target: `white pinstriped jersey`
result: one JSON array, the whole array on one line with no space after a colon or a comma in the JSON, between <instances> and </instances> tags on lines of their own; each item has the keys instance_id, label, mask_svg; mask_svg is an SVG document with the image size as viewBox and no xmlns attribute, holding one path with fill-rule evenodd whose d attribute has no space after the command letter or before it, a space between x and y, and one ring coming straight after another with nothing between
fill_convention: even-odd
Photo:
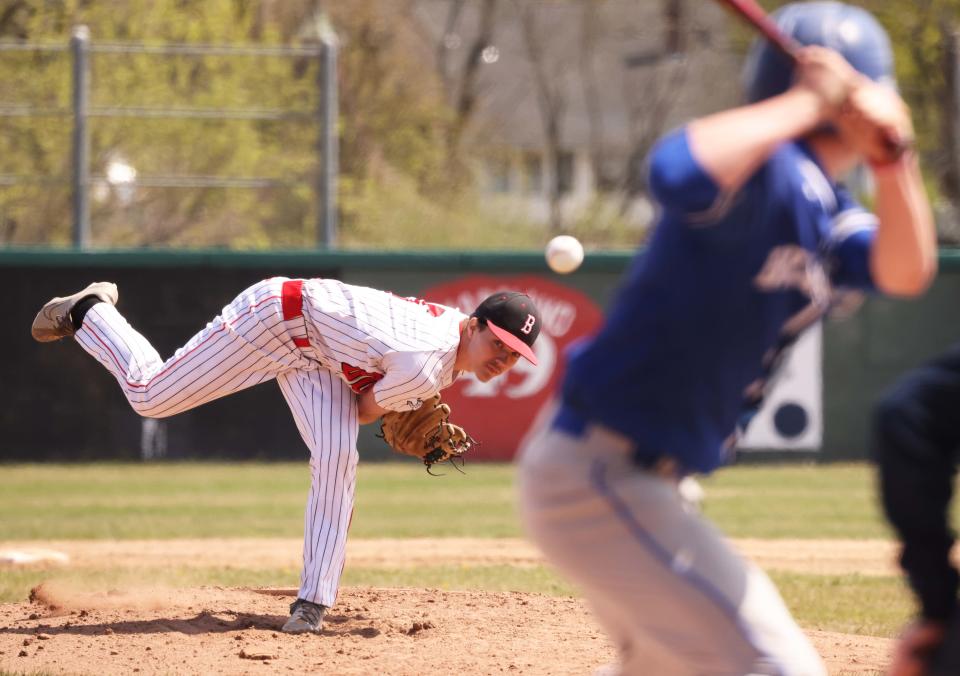
<instances>
[{"instance_id":1,"label":"white pinstriped jersey","mask_svg":"<svg viewBox=\"0 0 960 676\"><path fill-rule=\"evenodd\" d=\"M418 408L421 402L452 384L458 374L453 369L460 338L459 325L467 316L453 308L401 297L376 289L350 285L331 279L304 280L302 289L303 311L309 343L322 366L336 373L358 393L373 385L376 403L385 409L400 411Z\"/></svg>"},{"instance_id":2,"label":"white pinstriped jersey","mask_svg":"<svg viewBox=\"0 0 960 676\"><path fill-rule=\"evenodd\" d=\"M459 322L466 317L457 310L328 279L290 280L280 277L262 281L241 292L220 314L165 361L110 303L98 303L88 311L75 340L114 375L134 410L147 417L169 417L265 381L276 379L311 455L311 487L305 512L304 546L299 598L329 606L334 603L345 560L345 546L353 505L358 457L356 446L359 424L357 393L373 386L378 405L393 410L409 409L453 382L458 374L453 369L460 337Z\"/></svg>"}]
</instances>

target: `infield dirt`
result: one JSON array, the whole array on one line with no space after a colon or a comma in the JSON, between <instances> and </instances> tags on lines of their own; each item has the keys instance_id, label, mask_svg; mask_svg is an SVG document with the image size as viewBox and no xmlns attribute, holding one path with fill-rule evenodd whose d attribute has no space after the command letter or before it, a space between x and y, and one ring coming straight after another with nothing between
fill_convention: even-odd
<instances>
[{"instance_id":1,"label":"infield dirt","mask_svg":"<svg viewBox=\"0 0 960 676\"><path fill-rule=\"evenodd\" d=\"M614 659L613 649L580 600L527 593L406 589L344 588L328 615L322 635L288 636L279 632L295 589L151 589L82 593L51 581L34 590L30 601L0 605L0 669L16 673L118 674L259 674L313 672L344 674L588 674ZM285 540L235 542L226 550L199 540L152 543L44 543L45 547L64 545L76 566L108 561L115 565L154 564L192 555L195 565L218 565L224 556L236 563L276 563L298 555L299 543ZM407 565L419 555L464 563L493 562L533 565L539 563L539 556L522 541L356 541L351 543L348 565ZM886 666L893 642L887 639L820 632L808 632L833 674L879 674ZM854 543L831 550L848 552L830 566L857 565L864 559L883 560L887 550L869 552ZM774 549L801 568L806 554L778 545Z\"/></svg>"},{"instance_id":2,"label":"infield dirt","mask_svg":"<svg viewBox=\"0 0 960 676\"><path fill-rule=\"evenodd\" d=\"M75 540L49 541L0 541L0 551L34 551L37 547L65 554L72 566L163 566L186 565L197 567L300 567L302 540L298 538L249 538L217 539L190 539L97 541ZM507 564L517 566L541 565L544 559L534 546L521 539L439 538L409 538L405 539L355 539L347 542L347 566L403 568L448 564L465 565ZM878 540L787 540L733 539L732 543L738 551L764 569L821 574L899 575L896 560L897 549L895 543Z\"/></svg>"}]
</instances>

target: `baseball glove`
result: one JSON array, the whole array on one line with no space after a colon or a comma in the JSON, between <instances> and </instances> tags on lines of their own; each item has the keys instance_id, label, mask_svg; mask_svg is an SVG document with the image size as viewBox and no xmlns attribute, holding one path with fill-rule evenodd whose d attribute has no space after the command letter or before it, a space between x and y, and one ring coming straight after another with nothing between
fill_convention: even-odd
<instances>
[{"instance_id":1,"label":"baseball glove","mask_svg":"<svg viewBox=\"0 0 960 676\"><path fill-rule=\"evenodd\" d=\"M931 654L926 676L945 676L960 673L960 614L955 614L947 623L939 647Z\"/></svg>"},{"instance_id":2,"label":"baseball glove","mask_svg":"<svg viewBox=\"0 0 960 676\"><path fill-rule=\"evenodd\" d=\"M888 672L889 676L948 676L960 673L960 629L960 617L956 617L945 622L920 619L908 626L901 636L894 652L893 659Z\"/></svg>"},{"instance_id":3,"label":"baseball glove","mask_svg":"<svg viewBox=\"0 0 960 676\"><path fill-rule=\"evenodd\" d=\"M462 427L449 422L450 408L447 404L442 403L439 394L424 401L417 410L398 412L390 411L381 417L381 435L389 446L399 453L420 458L427 467L428 473L434 464L460 459L476 443Z\"/></svg>"}]
</instances>

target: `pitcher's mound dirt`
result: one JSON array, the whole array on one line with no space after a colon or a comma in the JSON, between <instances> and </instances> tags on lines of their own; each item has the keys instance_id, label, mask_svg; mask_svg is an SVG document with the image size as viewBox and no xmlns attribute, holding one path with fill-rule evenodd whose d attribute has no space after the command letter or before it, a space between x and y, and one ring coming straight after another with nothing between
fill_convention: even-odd
<instances>
[{"instance_id":1,"label":"pitcher's mound dirt","mask_svg":"<svg viewBox=\"0 0 960 676\"><path fill-rule=\"evenodd\" d=\"M289 636L279 632L295 590L199 589L79 593L49 585L35 589L30 602L0 605L0 669L17 673L124 674L257 674L317 672L343 674L587 674L614 659L614 651L580 600L526 593L354 588L342 589L336 606L328 612L322 635ZM813 639L833 674L877 674L884 668L892 645L887 639L812 632Z\"/></svg>"}]
</instances>

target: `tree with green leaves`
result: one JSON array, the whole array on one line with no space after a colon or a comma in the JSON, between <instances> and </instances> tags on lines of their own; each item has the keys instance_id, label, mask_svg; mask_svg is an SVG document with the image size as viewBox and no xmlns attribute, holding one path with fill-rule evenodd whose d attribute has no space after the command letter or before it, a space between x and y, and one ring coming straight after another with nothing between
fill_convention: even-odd
<instances>
[{"instance_id":1,"label":"tree with green leaves","mask_svg":"<svg viewBox=\"0 0 960 676\"><path fill-rule=\"evenodd\" d=\"M311 246L315 240L317 148L318 65L316 57L190 55L94 51L91 56L91 107L222 110L223 119L124 115L91 117L91 175L104 177L115 164L133 168L142 184L122 192L100 180L92 186L93 243L98 246L225 245L234 247ZM361 219L365 194L375 173L399 174L419 193L444 191L444 132L449 117L434 81L420 72L415 33L403 23L400 3L358 0L347 7L332 2L331 15L342 42L340 68L342 207L347 242ZM310 30L320 5L314 2L271 3L240 0L101 0L97 2L50 2L19 0L0 16L0 38L66 46L72 26L86 24L94 45L105 43L271 45L316 41ZM59 110L54 116L0 117L0 175L30 177L26 182L0 187L0 242L66 244L71 238L70 176L70 59L67 51L0 51L0 102ZM253 188L151 188L148 179L188 176L272 179ZM299 119L232 119L231 110L263 109L305 112Z\"/></svg>"}]
</instances>

